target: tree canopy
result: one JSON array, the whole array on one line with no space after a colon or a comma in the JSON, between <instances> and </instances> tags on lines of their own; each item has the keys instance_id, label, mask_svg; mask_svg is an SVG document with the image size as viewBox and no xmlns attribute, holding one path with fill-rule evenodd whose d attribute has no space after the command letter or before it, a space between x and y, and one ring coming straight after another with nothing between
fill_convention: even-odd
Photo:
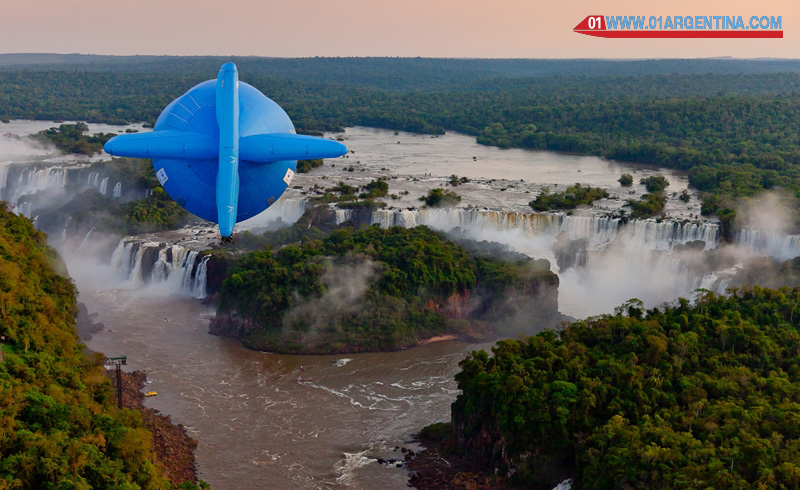
<instances>
[{"instance_id":1,"label":"tree canopy","mask_svg":"<svg viewBox=\"0 0 800 490\"><path fill-rule=\"evenodd\" d=\"M6 338L0 343L5 359L0 365L0 488L74 489L115 488L128 490L173 488L153 461L151 445L152 434L143 426L139 411L119 410L115 407L113 390L102 366L83 354L84 346L78 343L75 324L77 311L76 290L70 280L56 273L55 268L65 269L56 253L46 245L46 237L34 228L28 219L10 212L0 202L0 334Z\"/></svg>"},{"instance_id":2,"label":"tree canopy","mask_svg":"<svg viewBox=\"0 0 800 490\"><path fill-rule=\"evenodd\" d=\"M481 326L496 321L504 307L537 297L543 304L536 308L528 308L528 329L534 329L533 318L548 320L555 311L555 301L545 301L558 282L546 261L507 261L477 256L426 227L385 229L375 225L358 229L343 227L317 240L319 231L310 227L301 244L284 246L277 251L257 250L236 258L223 283L217 315L211 328L217 333L232 334L251 347L288 352L347 352L371 350L394 350L416 344L419 340L443 333L467 334L476 320ZM302 229L288 234L282 230L271 234L276 238L297 238ZM248 243L275 243L266 238L248 237Z\"/></svg>"},{"instance_id":3,"label":"tree canopy","mask_svg":"<svg viewBox=\"0 0 800 490\"><path fill-rule=\"evenodd\" d=\"M663 308L645 310L637 299L619 307L616 313L573 323L562 331L547 331L526 339L499 341L491 357L484 351L473 352L463 363L456 379L462 392L453 406L453 427L464 451L479 454L488 465L514 471L514 478L530 487L553 485L568 473L581 488L797 488L800 483L800 357L800 289L771 290L754 287L723 296L703 292L694 305L683 298Z\"/></svg>"}]
</instances>

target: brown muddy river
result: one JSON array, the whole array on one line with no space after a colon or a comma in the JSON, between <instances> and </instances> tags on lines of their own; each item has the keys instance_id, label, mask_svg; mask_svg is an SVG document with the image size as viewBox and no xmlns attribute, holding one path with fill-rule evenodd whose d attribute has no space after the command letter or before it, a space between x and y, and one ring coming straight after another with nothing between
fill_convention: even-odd
<instances>
[{"instance_id":1,"label":"brown muddy river","mask_svg":"<svg viewBox=\"0 0 800 490\"><path fill-rule=\"evenodd\" d=\"M413 432L428 424L449 419L449 406L457 394L453 377L464 354L481 346L446 341L399 352L340 356L286 356L246 350L236 341L209 336L206 323L214 312L193 299L147 295L145 291L93 289L90 284L79 282L81 298L106 326L107 330L95 335L87 346L111 356L128 355L129 368L146 371L149 379L147 390L157 391L159 396L146 399L148 405L172 416L173 422L186 425L190 435L200 441L196 453L200 477L217 489L314 488L406 488L407 470L376 463L374 457L403 459L396 446L403 446ZM309 381L298 382L298 376Z\"/></svg>"}]
</instances>

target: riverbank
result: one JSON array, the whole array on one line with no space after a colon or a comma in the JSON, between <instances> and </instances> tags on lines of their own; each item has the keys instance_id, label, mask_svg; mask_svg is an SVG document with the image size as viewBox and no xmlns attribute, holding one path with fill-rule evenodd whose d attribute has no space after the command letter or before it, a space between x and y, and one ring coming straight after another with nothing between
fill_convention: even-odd
<instances>
[{"instance_id":1,"label":"riverbank","mask_svg":"<svg viewBox=\"0 0 800 490\"><path fill-rule=\"evenodd\" d=\"M481 466L478 462L460 455L454 449L457 443L449 432L449 424L434 424L423 429L420 434L415 435L413 440L422 446L425 450L415 452L409 456L407 452L405 465L410 474L409 486L422 490L448 490L453 489L476 490L511 490L524 487L515 487L505 478L495 475L491 472L477 470Z\"/></svg>"},{"instance_id":2,"label":"riverbank","mask_svg":"<svg viewBox=\"0 0 800 490\"><path fill-rule=\"evenodd\" d=\"M170 415L161 415L158 411L144 406L143 402L145 397L141 390L145 385L147 377L145 373L140 371L122 372L122 403L124 408L139 411L142 415L144 425L153 435L152 445L156 458L156 463L162 470L164 474L175 486L188 482L197 484L197 473L194 452L198 442L188 436L185 428L181 424L176 425L172 424ZM109 370L108 374L113 378L114 371Z\"/></svg>"}]
</instances>

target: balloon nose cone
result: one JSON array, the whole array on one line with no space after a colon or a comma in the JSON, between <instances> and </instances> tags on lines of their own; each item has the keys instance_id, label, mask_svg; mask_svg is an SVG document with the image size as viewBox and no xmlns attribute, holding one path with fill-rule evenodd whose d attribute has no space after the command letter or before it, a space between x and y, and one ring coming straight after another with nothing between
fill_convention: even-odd
<instances>
[{"instance_id":1,"label":"balloon nose cone","mask_svg":"<svg viewBox=\"0 0 800 490\"><path fill-rule=\"evenodd\" d=\"M113 147L112 143L113 139L105 143L105 144L103 148L104 152L110 155L113 155Z\"/></svg>"},{"instance_id":2,"label":"balloon nose cone","mask_svg":"<svg viewBox=\"0 0 800 490\"><path fill-rule=\"evenodd\" d=\"M237 68L235 64L232 62L228 62L224 64L223 64L220 70L222 72L228 73L233 72L237 72Z\"/></svg>"}]
</instances>

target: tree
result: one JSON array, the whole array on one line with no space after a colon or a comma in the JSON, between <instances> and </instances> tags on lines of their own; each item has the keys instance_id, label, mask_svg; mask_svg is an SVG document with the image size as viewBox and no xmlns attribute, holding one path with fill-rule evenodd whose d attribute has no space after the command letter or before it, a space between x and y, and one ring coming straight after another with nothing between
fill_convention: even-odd
<instances>
[{"instance_id":1,"label":"tree","mask_svg":"<svg viewBox=\"0 0 800 490\"><path fill-rule=\"evenodd\" d=\"M429 207L452 207L457 205L461 200L461 196L452 191L442 189L441 188L430 189L427 195L419 198L419 200L424 202Z\"/></svg>"},{"instance_id":2,"label":"tree","mask_svg":"<svg viewBox=\"0 0 800 490\"><path fill-rule=\"evenodd\" d=\"M652 193L662 191L669 186L669 181L665 177L661 175L651 176L640 180L640 183L645 185L648 192Z\"/></svg>"}]
</instances>

